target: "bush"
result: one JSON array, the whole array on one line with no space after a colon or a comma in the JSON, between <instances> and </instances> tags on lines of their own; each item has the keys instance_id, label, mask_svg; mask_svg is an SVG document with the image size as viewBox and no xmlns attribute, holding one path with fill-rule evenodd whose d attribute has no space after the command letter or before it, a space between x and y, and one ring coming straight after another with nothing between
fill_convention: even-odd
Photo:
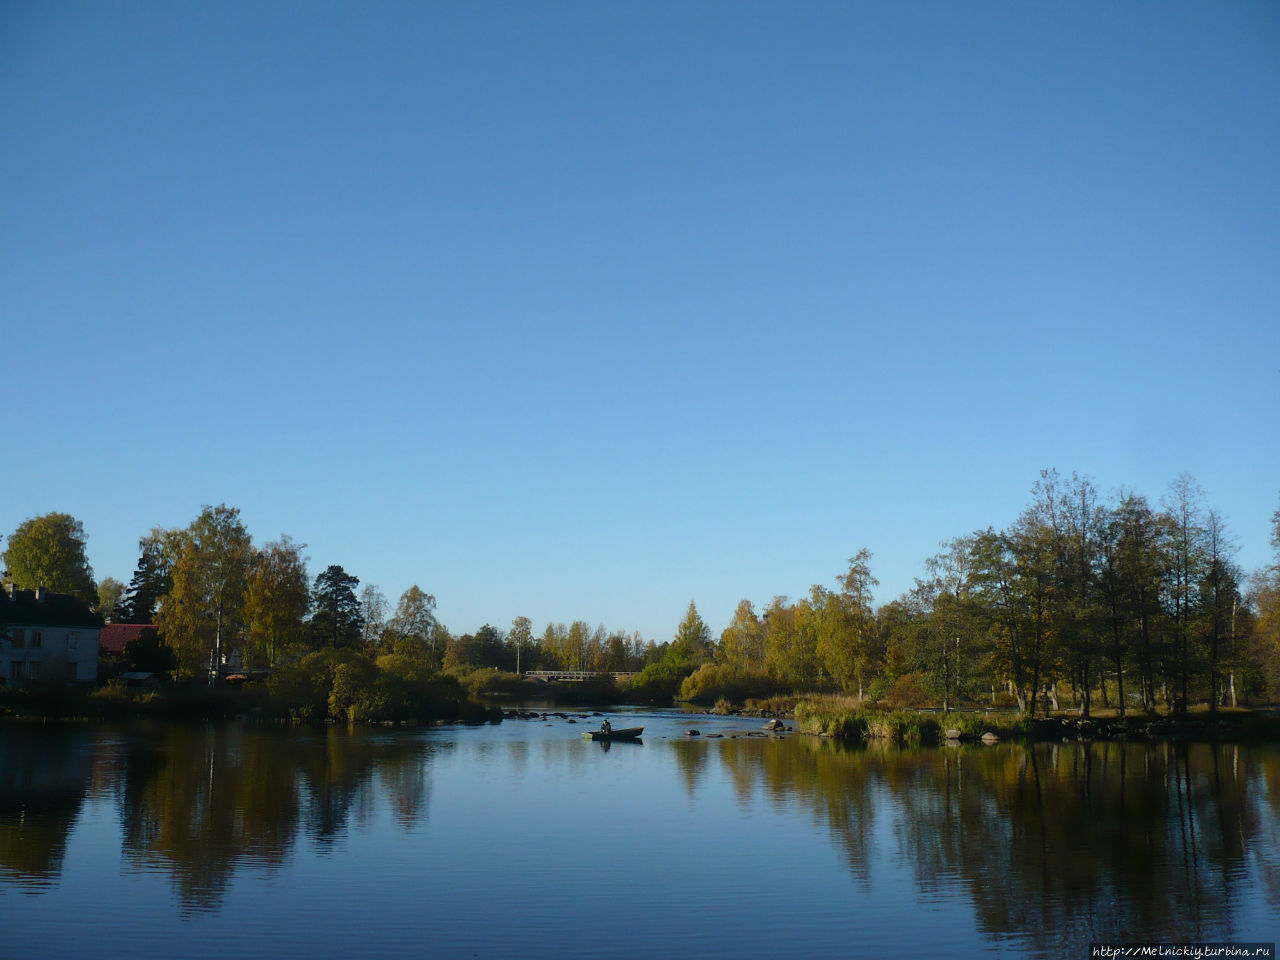
<instances>
[{"instance_id":1,"label":"bush","mask_svg":"<svg viewBox=\"0 0 1280 960\"><path fill-rule=\"evenodd\" d=\"M267 683L270 700L276 711L283 715L302 720L321 720L328 716L329 702L337 656L334 651L318 651L307 655L296 663L280 667L272 674Z\"/></svg>"},{"instance_id":2,"label":"bush","mask_svg":"<svg viewBox=\"0 0 1280 960\"><path fill-rule=\"evenodd\" d=\"M938 699L933 697L925 690L921 673L906 673L895 679L876 700L888 708L921 708L936 704Z\"/></svg>"},{"instance_id":3,"label":"bush","mask_svg":"<svg viewBox=\"0 0 1280 960\"><path fill-rule=\"evenodd\" d=\"M788 696L775 696L764 699L746 699L744 706L744 710L749 713L764 715L793 715L801 698L795 695Z\"/></svg>"},{"instance_id":4,"label":"bush","mask_svg":"<svg viewBox=\"0 0 1280 960\"><path fill-rule=\"evenodd\" d=\"M632 698L642 702L669 703L674 699L684 677L684 673L670 663L658 662L646 667L639 673L627 679L626 690Z\"/></svg>"},{"instance_id":5,"label":"bush","mask_svg":"<svg viewBox=\"0 0 1280 960\"><path fill-rule=\"evenodd\" d=\"M333 671L332 684L328 698L329 717L351 721L385 719L387 714L386 688L377 666L363 656L346 663L338 664Z\"/></svg>"},{"instance_id":6,"label":"bush","mask_svg":"<svg viewBox=\"0 0 1280 960\"><path fill-rule=\"evenodd\" d=\"M721 699L741 704L751 698L767 698L779 691L779 684L774 680L761 672L745 672L726 664L706 663L681 682L678 699L707 706Z\"/></svg>"},{"instance_id":7,"label":"bush","mask_svg":"<svg viewBox=\"0 0 1280 960\"><path fill-rule=\"evenodd\" d=\"M526 681L517 673L500 671L496 668L490 667L475 670L469 673L459 674L458 678L467 691L473 695L493 695L503 696L518 695L526 690Z\"/></svg>"},{"instance_id":8,"label":"bush","mask_svg":"<svg viewBox=\"0 0 1280 960\"><path fill-rule=\"evenodd\" d=\"M465 699L463 688L456 678L434 673L429 664L401 654L390 654L379 657L376 662L351 650L327 650L309 654L297 663L279 668L268 681L271 705L276 713L296 719L316 721L328 718L350 722L412 721L417 722L457 719Z\"/></svg>"}]
</instances>

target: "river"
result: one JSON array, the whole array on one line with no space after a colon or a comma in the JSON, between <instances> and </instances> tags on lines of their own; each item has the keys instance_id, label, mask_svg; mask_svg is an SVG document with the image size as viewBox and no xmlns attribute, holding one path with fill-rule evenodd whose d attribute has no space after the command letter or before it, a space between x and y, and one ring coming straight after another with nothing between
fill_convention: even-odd
<instances>
[{"instance_id":1,"label":"river","mask_svg":"<svg viewBox=\"0 0 1280 960\"><path fill-rule=\"evenodd\" d=\"M760 736L760 721L656 712L615 715L614 726L645 725L643 743L596 744L580 739L600 719L509 720L499 725L429 729L133 726L0 726L0 955L18 960L268 957L502 958L1085 957L1096 941L1275 941L1280 925L1280 748L1275 745L1070 743L922 748L852 747L802 735Z\"/></svg>"}]
</instances>

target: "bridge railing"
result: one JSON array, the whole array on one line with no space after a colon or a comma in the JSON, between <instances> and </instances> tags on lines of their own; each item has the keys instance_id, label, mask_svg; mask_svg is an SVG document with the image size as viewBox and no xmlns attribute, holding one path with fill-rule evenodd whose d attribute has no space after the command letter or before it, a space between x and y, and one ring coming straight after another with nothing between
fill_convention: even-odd
<instances>
[{"instance_id":1,"label":"bridge railing","mask_svg":"<svg viewBox=\"0 0 1280 960\"><path fill-rule=\"evenodd\" d=\"M632 672L618 671L599 671L544 670L540 671L524 671L524 678L545 681L561 681L578 682L608 677L614 680L631 676Z\"/></svg>"}]
</instances>

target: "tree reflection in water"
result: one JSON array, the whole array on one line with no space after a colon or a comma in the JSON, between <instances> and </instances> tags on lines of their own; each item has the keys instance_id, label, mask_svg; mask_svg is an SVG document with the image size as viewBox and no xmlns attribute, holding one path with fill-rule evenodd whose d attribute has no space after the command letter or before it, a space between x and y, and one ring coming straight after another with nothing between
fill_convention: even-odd
<instances>
[{"instance_id":1,"label":"tree reflection in water","mask_svg":"<svg viewBox=\"0 0 1280 960\"><path fill-rule=\"evenodd\" d=\"M192 729L164 727L152 737L131 739L126 756L121 806L126 862L139 869L162 869L171 875L185 912L217 909L236 870L243 866L271 870L285 863L300 833L322 847L344 836L353 810L368 806L375 791L374 773L393 806L397 822L406 827L426 817L430 794L427 770L434 747L418 739L353 735L333 729L310 737L239 727Z\"/></svg>"},{"instance_id":2,"label":"tree reflection in water","mask_svg":"<svg viewBox=\"0 0 1280 960\"><path fill-rule=\"evenodd\" d=\"M49 888L59 878L65 853L68 834L78 816L91 784L95 738L89 732L34 728L19 735L0 737L0 878L13 882L18 889L33 893Z\"/></svg>"},{"instance_id":3,"label":"tree reflection in water","mask_svg":"<svg viewBox=\"0 0 1280 960\"><path fill-rule=\"evenodd\" d=\"M1237 891L1251 874L1267 880L1270 903L1279 895L1280 752L1273 746L1167 743L1075 743L927 749L845 748L825 740L805 740L798 749L771 749L769 742L725 742L720 756L744 800L761 786L772 798L802 804L826 822L843 846L855 878L868 882L874 821L890 817L899 854L909 865L923 900L961 897L972 905L980 931L995 941L1018 935L1038 952L1059 956L1093 940L1232 940Z\"/></svg>"},{"instance_id":4,"label":"tree reflection in water","mask_svg":"<svg viewBox=\"0 0 1280 960\"><path fill-rule=\"evenodd\" d=\"M559 804L563 787L607 770L626 773L640 789L670 783L699 812L704 791L719 799L727 785L748 819L767 809L808 820L842 852L858 895L899 884L905 901L961 904L985 939L1045 956L1074 955L1083 943L1105 940L1230 940L1256 923L1261 902L1273 917L1280 908L1280 749L1273 745L1076 743L900 749L882 746L848 749L831 741L800 737L655 740L650 746L613 745L628 762L604 767L599 746L547 733L528 739L497 729L465 738L465 764L446 763L437 773L462 792L446 798L454 827L472 825L478 832L452 853L457 863L481 853L508 871L483 822L457 818L473 790L509 782L515 789L479 794L506 826L557 822L542 804ZM432 762L458 741L410 732L144 726L124 731L8 728L0 732L0 887L38 894L59 885L70 831L81 816L118 813L125 869L169 879L185 918L218 909L241 872L271 872L306 853L326 857L379 808L393 830L407 832L425 821L432 798ZM562 869L556 830L548 830L546 850L532 833L526 861ZM660 851L681 840L656 824L643 843Z\"/></svg>"}]
</instances>

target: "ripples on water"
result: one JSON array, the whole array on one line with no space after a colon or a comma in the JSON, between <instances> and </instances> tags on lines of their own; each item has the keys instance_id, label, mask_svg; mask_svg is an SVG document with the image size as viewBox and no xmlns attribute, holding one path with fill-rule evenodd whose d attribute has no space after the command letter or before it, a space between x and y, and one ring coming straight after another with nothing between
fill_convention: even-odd
<instances>
[{"instance_id":1,"label":"ripples on water","mask_svg":"<svg viewBox=\"0 0 1280 960\"><path fill-rule=\"evenodd\" d=\"M1069 744L921 749L849 749L808 737L748 738L755 721L645 713L644 744L583 742L584 723L509 721L499 726L410 731L142 726L126 729L0 728L0 954L19 958L322 957L446 957L1085 956L1091 940L1273 940L1280 925L1280 749L1274 746ZM686 738L689 723L724 739Z\"/></svg>"}]
</instances>

